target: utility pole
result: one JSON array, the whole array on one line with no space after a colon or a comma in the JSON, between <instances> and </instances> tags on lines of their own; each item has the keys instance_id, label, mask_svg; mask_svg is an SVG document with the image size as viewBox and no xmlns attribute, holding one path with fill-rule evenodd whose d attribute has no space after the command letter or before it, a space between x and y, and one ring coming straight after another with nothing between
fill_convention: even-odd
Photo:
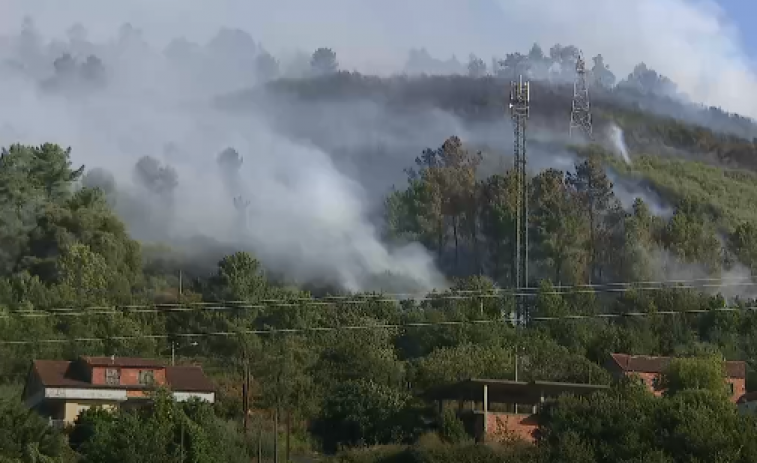
<instances>
[{"instance_id":1,"label":"utility pole","mask_svg":"<svg viewBox=\"0 0 757 463\"><path fill-rule=\"evenodd\" d=\"M569 134L571 139L578 133L582 133L587 140L592 140L593 136L592 121L590 102L588 87L586 76L585 62L580 52L576 63L576 78L574 82L574 87Z\"/></svg>"},{"instance_id":2,"label":"utility pole","mask_svg":"<svg viewBox=\"0 0 757 463\"><path fill-rule=\"evenodd\" d=\"M178 346L178 343L175 341L171 341L171 365L174 366L175 364L176 353L177 347L198 346L198 344L195 340L186 345L182 346Z\"/></svg>"},{"instance_id":3,"label":"utility pole","mask_svg":"<svg viewBox=\"0 0 757 463\"><path fill-rule=\"evenodd\" d=\"M514 130L514 164L516 180L516 221L514 235L513 270L513 287L516 294L516 315L518 324L526 323L527 315L526 300L521 294L528 286L529 236L528 204L529 198L526 170L527 159L526 152L527 139L526 134L526 123L530 113L530 82L524 81L522 74L517 82L511 82L510 102L509 106Z\"/></svg>"},{"instance_id":4,"label":"utility pole","mask_svg":"<svg viewBox=\"0 0 757 463\"><path fill-rule=\"evenodd\" d=\"M181 431L180 446L180 459L181 463L184 463L185 459L184 458L184 417L182 414L181 419L181 426L180 433Z\"/></svg>"},{"instance_id":5,"label":"utility pole","mask_svg":"<svg viewBox=\"0 0 757 463\"><path fill-rule=\"evenodd\" d=\"M273 435L274 440L273 444L274 448L274 463L279 463L279 447L278 443L279 413L279 407L277 403L274 412L274 437Z\"/></svg>"},{"instance_id":6,"label":"utility pole","mask_svg":"<svg viewBox=\"0 0 757 463\"><path fill-rule=\"evenodd\" d=\"M245 436L249 435L248 434L248 427L250 406L249 402L250 390L250 379L249 362L247 361L245 355L244 376L244 380L242 388L242 392L243 396L242 398L243 416L243 427Z\"/></svg>"},{"instance_id":7,"label":"utility pole","mask_svg":"<svg viewBox=\"0 0 757 463\"><path fill-rule=\"evenodd\" d=\"M286 412L286 431L285 454L285 461L288 463L290 460L291 444L290 439L291 441L291 409L288 408Z\"/></svg>"},{"instance_id":8,"label":"utility pole","mask_svg":"<svg viewBox=\"0 0 757 463\"><path fill-rule=\"evenodd\" d=\"M258 463L262 463L263 459L262 445L263 435L263 430L262 421L261 423L258 430L258 440L257 453Z\"/></svg>"}]
</instances>

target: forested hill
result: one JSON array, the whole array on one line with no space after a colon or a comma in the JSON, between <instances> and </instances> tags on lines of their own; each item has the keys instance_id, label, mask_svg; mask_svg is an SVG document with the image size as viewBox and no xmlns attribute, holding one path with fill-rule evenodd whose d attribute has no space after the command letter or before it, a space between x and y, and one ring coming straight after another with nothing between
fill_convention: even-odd
<instances>
[{"instance_id":1,"label":"forested hill","mask_svg":"<svg viewBox=\"0 0 757 463\"><path fill-rule=\"evenodd\" d=\"M747 362L747 388L756 390L757 327L752 274L757 262L757 178L751 121L715 110L699 110L678 102L672 83L642 66L616 86L598 59L593 70L597 144L572 144L566 137L570 104L569 72L548 84L534 78L529 180L531 287L519 289L533 322L514 326L515 291L510 288L515 186L509 160L511 128L503 103L510 75L482 76L480 60L471 60L471 76L372 77L338 72L333 51L319 48L313 55L309 78L279 79L221 102L228 110L254 108L254 118L220 118L207 126L180 118L195 105L155 120L150 100L139 101L148 111L94 113L134 122L147 116L160 146L172 141L169 126L181 119L202 153L171 146L161 161L149 154L133 152L133 190L107 171L75 162L77 151L43 141L33 146L4 139L0 165L0 378L5 399L0 404L0 462L246 462L286 445L294 456L332 455L336 461L413 462L752 462L757 461L756 418L738 414L726 391L721 358ZM73 359L80 355L169 358L174 352L178 363L200 363L218 388L217 404L179 403L164 395L138 411L86 411L70 429L56 430L19 401L32 359ZM504 434L496 446L473 445L456 415L422 400L431 388L471 378L516 379L601 384L612 387L587 398L563 397L542 411L536 445L525 445ZM382 291L335 291L334 273L306 281L329 296L316 298L301 285L281 285L257 257L274 247L300 267L316 259L342 271L343 279ZM680 357L661 376L667 391L661 398L625 381L614 381L603 366L612 352ZM206 230L234 230L209 271L171 232L185 229L176 212L190 210L195 222L213 222L224 203L237 215ZM83 93L94 102L116 79L91 87L67 58L58 61L59 85L43 85L44 92L62 92L73 107ZM220 133L225 147L239 139L219 129L237 123L257 141L241 153L233 148L204 152L203 139ZM409 278L441 269L443 285L422 293L396 294L397 274ZM178 196L180 179L170 160L193 162L202 175L186 189L198 195ZM359 181L381 209L373 224L365 221ZM619 141L605 135L614 122L623 132L631 163L617 157ZM136 239L136 223L164 241L160 247ZM242 385L251 375L251 406L243 407ZM253 122L267 116L282 137L273 137L269 126ZM249 212L241 190L259 200ZM209 233L190 242L208 249ZM533 52L532 63L549 64L545 55ZM361 280L351 270L378 270ZM636 198L649 186L660 195ZM96 75L107 66L88 60ZM196 69L215 70L199 57ZM219 177L229 190L212 191ZM69 82L76 82L75 93L64 93ZM331 232L326 241L305 240ZM562 59L560 47L548 59ZM331 164L350 175L335 175Z\"/></svg>"},{"instance_id":2,"label":"forested hill","mask_svg":"<svg viewBox=\"0 0 757 463\"><path fill-rule=\"evenodd\" d=\"M757 144L735 133L754 133L753 121L712 108L703 109L637 86L621 85L610 87L595 85L592 89L595 144L576 144L567 137L572 88L568 83L541 81L532 83L529 162L534 166L532 218L536 238L533 256L542 272L547 271L553 281L582 283L589 274L587 270L577 270L583 277L561 275L560 262L588 266L583 250L596 259L620 259L604 265L604 278L594 274L592 281L632 281L642 278L672 278L695 275L701 277L726 274L740 264L752 269L757 243L754 232L757 215L743 206L757 200ZM304 138L331 152L352 149L370 168L355 174L370 186L378 173L392 165L397 191L389 197L387 233L395 239L419 240L435 252L444 269L460 277L480 270L506 286L506 264L509 253L509 200L512 130L506 107L508 84L507 76L424 76L383 78L343 72L309 79L284 79L219 101L224 108L240 111L262 104L284 132ZM569 233L568 219L577 209L602 219L593 225L601 239L587 246L578 230L570 241L551 242L554 233ZM634 243L628 251L645 262L632 266L616 251L631 239L634 219L644 223L643 251ZM442 144L441 135L429 129L430 121L455 131L461 137ZM406 153L416 142L434 132L439 139L429 150ZM397 170L410 168L421 169L406 181L396 176ZM631 162L624 162L617 150L624 143ZM582 185L594 185L593 197L583 197ZM346 148L339 143L347 138L362 138ZM309 112L303 123L291 123ZM613 135L612 126L620 128L620 136ZM702 124L713 121L717 130ZM318 111L333 117L316 117ZM543 194L551 199L541 205ZM401 145L403 137L412 142Z\"/></svg>"},{"instance_id":3,"label":"forested hill","mask_svg":"<svg viewBox=\"0 0 757 463\"><path fill-rule=\"evenodd\" d=\"M307 79L279 79L263 87L220 97L219 104L223 107L240 111L265 101L274 106L288 100L304 104L372 101L383 105L392 112L398 113L437 109L449 112L459 117L463 123L471 125L495 121L503 123L502 130L508 130L509 119L507 106L510 79L500 76L411 76L385 78L346 72ZM618 124L624 131L628 147L635 152L670 153L739 168L757 170L757 125L750 119L712 107L701 107L646 90L628 86L604 87L599 85L590 88L594 120L599 133L611 122ZM567 131L573 91L571 82L532 81L531 120L537 128L549 129L559 133Z\"/></svg>"}]
</instances>

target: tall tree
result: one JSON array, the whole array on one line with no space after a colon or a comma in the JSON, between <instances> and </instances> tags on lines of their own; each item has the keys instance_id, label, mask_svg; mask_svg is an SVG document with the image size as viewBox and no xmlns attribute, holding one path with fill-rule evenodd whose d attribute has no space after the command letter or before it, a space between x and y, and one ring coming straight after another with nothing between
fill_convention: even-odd
<instances>
[{"instance_id":1,"label":"tall tree","mask_svg":"<svg viewBox=\"0 0 757 463\"><path fill-rule=\"evenodd\" d=\"M468 63L467 68L469 77L478 78L482 77L486 75L487 71L486 63L480 58L473 54L470 54Z\"/></svg>"},{"instance_id":2,"label":"tall tree","mask_svg":"<svg viewBox=\"0 0 757 463\"><path fill-rule=\"evenodd\" d=\"M604 57L600 54L592 58L593 66L590 72L590 78L593 84L606 88L610 88L615 85L616 79L615 75L610 71L609 66L604 61Z\"/></svg>"},{"instance_id":3,"label":"tall tree","mask_svg":"<svg viewBox=\"0 0 757 463\"><path fill-rule=\"evenodd\" d=\"M319 48L312 54L310 62L311 70L315 75L327 75L337 72L339 66L335 52L329 48Z\"/></svg>"},{"instance_id":4,"label":"tall tree","mask_svg":"<svg viewBox=\"0 0 757 463\"><path fill-rule=\"evenodd\" d=\"M589 255L589 281L592 282L602 278L599 257L602 244L607 236L604 221L609 210L617 201L612 190L613 185L608 178L600 161L595 157L591 157L582 163L576 165L575 173L568 173L566 180L575 195L581 211L588 220L589 234L586 244Z\"/></svg>"},{"instance_id":5,"label":"tall tree","mask_svg":"<svg viewBox=\"0 0 757 463\"><path fill-rule=\"evenodd\" d=\"M549 169L534 177L531 190L531 221L534 232L534 257L541 261L551 271L555 281L559 284L566 282L576 282L576 278L584 273L587 254L581 247L582 236L585 236L585 226L581 216L574 213L579 205L575 196L571 194L565 182L565 176L563 172L553 169Z\"/></svg>"},{"instance_id":6,"label":"tall tree","mask_svg":"<svg viewBox=\"0 0 757 463\"><path fill-rule=\"evenodd\" d=\"M258 79L262 82L267 82L275 79L279 77L281 72L278 60L266 51L262 51L255 59L255 71Z\"/></svg>"},{"instance_id":7,"label":"tall tree","mask_svg":"<svg viewBox=\"0 0 757 463\"><path fill-rule=\"evenodd\" d=\"M486 247L489 258L490 272L497 281L509 281L512 268L513 235L516 208L515 199L517 195L515 191L515 172L511 169L506 176L494 175L484 180L481 186L481 206L480 210L482 234L486 241Z\"/></svg>"}]
</instances>

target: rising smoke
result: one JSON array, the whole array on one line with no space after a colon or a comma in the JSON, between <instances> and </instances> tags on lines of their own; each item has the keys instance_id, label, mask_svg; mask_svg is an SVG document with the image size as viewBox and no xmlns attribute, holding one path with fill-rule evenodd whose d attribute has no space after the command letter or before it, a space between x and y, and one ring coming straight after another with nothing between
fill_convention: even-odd
<instances>
[{"instance_id":1,"label":"rising smoke","mask_svg":"<svg viewBox=\"0 0 757 463\"><path fill-rule=\"evenodd\" d=\"M285 135L256 109L242 115L228 115L213 109L210 96L238 88L230 79L209 80L209 75L182 74L175 57L165 58L149 46L134 28L121 29L117 43L88 44L88 48L107 64L107 85L82 92L87 75L77 71L85 62L75 54L67 55L63 65L46 69L40 64L58 54L21 35L14 44L31 46L38 53L18 55L12 46L4 51L21 66L21 70L5 70L0 98L4 106L17 108L0 116L3 143L19 142L35 144L48 141L74 147L73 158L91 168L83 183L102 187L136 238L145 241L165 241L180 246L198 234L254 252L269 268L301 283L316 280L335 284L346 290L387 289L424 290L446 286L430 255L416 243L391 249L380 240L378 228L368 219L370 201L365 189L336 166L332 155L307 142ZM236 60L234 36L224 47L223 40L213 40L204 50L218 68ZM67 52L74 44L58 44ZM340 131L349 140L349 130Z\"/></svg>"},{"instance_id":2,"label":"rising smoke","mask_svg":"<svg viewBox=\"0 0 757 463\"><path fill-rule=\"evenodd\" d=\"M629 155L627 147L625 143L622 129L616 124L612 123L609 127L609 137L615 151L622 158L626 164L630 165L632 163Z\"/></svg>"},{"instance_id":3,"label":"rising smoke","mask_svg":"<svg viewBox=\"0 0 757 463\"><path fill-rule=\"evenodd\" d=\"M607 56L621 73L642 60L676 80L691 97L754 114L756 110L711 81L709 60L736 47L729 36L720 36L722 24L687 2L676 0L663 1L681 20L674 29L656 23L660 0L640 0L640 8L621 1L565 2L515 1L505 6L503 2L478 0L468 9L428 0L409 3L392 0L378 8L360 1L333 0L329 7L291 0L270 3L223 0L212 4L190 0L155 3L144 0L106 6L93 0L74 0L63 3L23 0L10 0L0 4L0 27L17 32L25 14L33 14L39 29L26 28L17 36L0 39L1 72L0 105L14 109L0 114L0 144L54 142L73 147L74 160L102 170L91 172L90 181L106 182L113 203L138 239L179 243L198 234L253 250L267 265L300 281L327 280L353 290L370 288L377 277L391 273L424 289L445 285L430 256L417 244L393 250L382 243L369 214L390 186L404 181L402 172L424 148L436 146L452 133L466 141L492 146L510 146L501 125L467 126L451 115L434 109L402 117L371 101L300 106L278 118L269 114L270 108L254 108L245 115L220 113L209 104L211 97L247 87L262 77L250 57L269 49L281 60L276 67L282 73L299 74L308 64L308 56L299 47L333 46L343 68L388 73L400 69L408 47L425 45L434 53L464 57L473 49L488 57L512 49L526 49L534 42L577 42ZM731 53L724 67L728 80L754 85L753 76L742 67L744 53ZM534 165L569 167L573 160L570 154L535 150ZM576 28L568 16L589 6L603 17L591 31ZM64 36L59 27L79 21L92 29L71 28L67 39L48 44L38 31ZM218 158L230 146L242 162L231 169ZM645 34L617 34L621 15ZM105 78L108 85L85 93L77 83ZM709 42L708 48L684 40L694 31ZM407 33L386 35L381 21ZM367 147L385 157L357 158ZM298 34L281 34L280 23L290 23ZM476 25L452 38L444 30ZM266 42L265 47L235 27L251 31ZM67 51L73 59L52 64ZM525 16L529 18L528 34L521 34ZM511 30L513 35L503 42L501 30ZM680 53L681 44L698 51ZM267 76L276 71L269 59ZM184 23L185 31L167 26ZM96 54L103 67L88 57ZM130 20L137 28L120 26ZM218 27L230 27L215 36ZM570 2L582 3L571 11ZM665 47L674 42L675 53ZM190 40L174 40L184 34Z\"/></svg>"}]
</instances>

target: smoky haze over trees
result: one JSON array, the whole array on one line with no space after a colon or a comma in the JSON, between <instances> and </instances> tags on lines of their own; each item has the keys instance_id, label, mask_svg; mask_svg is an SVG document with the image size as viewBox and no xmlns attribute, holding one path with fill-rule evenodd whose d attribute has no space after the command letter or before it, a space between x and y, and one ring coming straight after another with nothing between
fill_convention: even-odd
<instances>
[{"instance_id":1,"label":"smoky haze over trees","mask_svg":"<svg viewBox=\"0 0 757 463\"><path fill-rule=\"evenodd\" d=\"M0 103L13 110L0 113L0 291L0 371L12 388L24 381L31 358L68 358L80 354L165 357L175 342L198 338L181 355L201 361L220 388L217 407L176 403L163 394L140 413L91 411L83 414L67 440L12 402L0 403L6 438L0 440L0 456L16 461L68 461L115 461L129 454L136 460L250 461L260 446L270 456L275 415L282 435L291 427L293 450L303 453L382 444L418 444L388 451L385 461L565 461L706 461L752 461L756 454L753 419L737 415L724 395L717 358L752 360L757 344L750 275L757 266L757 212L743 206L757 202L756 127L751 119L694 104L677 83L641 62L616 70L613 56L586 49L597 139L593 144L571 142L566 136L578 44L534 44L518 48L439 55L416 43L394 77L355 72L336 43L313 43L312 50L280 53L243 28L223 27L201 42L174 36L158 47L138 25L125 24L96 41L83 25L73 25L62 38L46 39L30 19L0 43ZM434 411L417 396L431 387L473 377L514 379L517 351L519 379L611 384L602 362L616 352L704 357L673 364L663 380L671 389L661 400L625 382L588 399L564 398L544 410L538 447L507 445L498 450L469 444L456 417ZM529 308L546 322L517 329L506 322L516 303L511 294L499 290L511 282L515 201L511 128L503 89L519 74L534 81L528 152L532 287ZM240 385L248 368L254 378L253 436L241 434ZM370 297L370 291L418 296L401 303ZM606 437L605 428L629 433L628 442ZM372 452L343 456L348 462L374 458ZM659 283L667 279L686 279L684 288ZM311 296L334 293L344 298L313 301ZM105 341L91 344L75 341L92 336ZM93 307L119 307L104 316ZM61 307L77 314L59 318Z\"/></svg>"}]
</instances>

